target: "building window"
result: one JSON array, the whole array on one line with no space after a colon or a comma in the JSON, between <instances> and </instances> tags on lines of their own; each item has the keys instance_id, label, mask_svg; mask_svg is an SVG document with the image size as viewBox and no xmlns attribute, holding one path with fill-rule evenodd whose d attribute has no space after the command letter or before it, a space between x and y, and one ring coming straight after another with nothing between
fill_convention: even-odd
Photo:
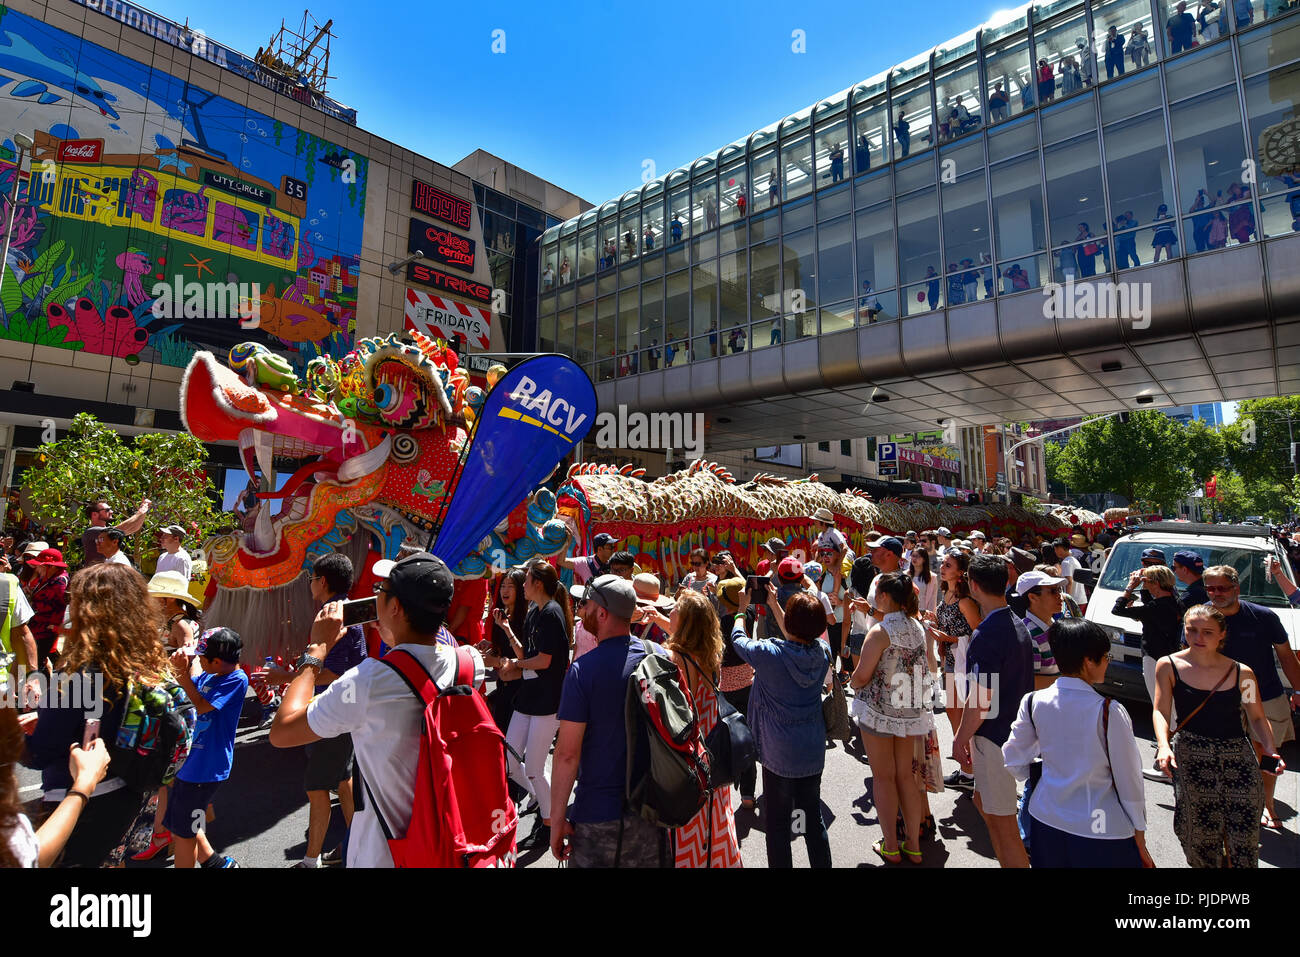
<instances>
[{"instance_id":1,"label":"building window","mask_svg":"<svg viewBox=\"0 0 1300 957\"><path fill-rule=\"evenodd\" d=\"M817 446L819 452L830 453L830 445L829 441L825 442L819 442Z\"/></svg>"},{"instance_id":2,"label":"building window","mask_svg":"<svg viewBox=\"0 0 1300 957\"><path fill-rule=\"evenodd\" d=\"M840 455L844 457L852 457L852 451L851 440L842 440L840 442Z\"/></svg>"}]
</instances>

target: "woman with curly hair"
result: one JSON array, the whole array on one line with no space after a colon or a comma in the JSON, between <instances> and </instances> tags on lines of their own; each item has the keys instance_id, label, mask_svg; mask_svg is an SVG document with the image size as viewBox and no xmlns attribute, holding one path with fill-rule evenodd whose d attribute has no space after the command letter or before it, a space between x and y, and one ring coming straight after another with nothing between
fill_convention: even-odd
<instances>
[{"instance_id":1,"label":"woman with curly hair","mask_svg":"<svg viewBox=\"0 0 1300 957\"><path fill-rule=\"evenodd\" d=\"M66 636L62 668L38 710L36 728L28 740L25 765L42 770L43 799L49 806L61 803L74 783L68 767L68 749L85 741L87 716L101 715L97 736L107 743L115 740L129 686L137 678L154 684L169 678L170 668L159 637L162 621L155 603L149 600L145 579L126 565L103 563L83 569L73 576L68 589L70 625ZM118 845L140 809L141 795L127 788L123 779L113 776L111 764L107 776L89 795L78 826L66 846L61 866L98 867Z\"/></svg>"},{"instance_id":2,"label":"woman with curly hair","mask_svg":"<svg viewBox=\"0 0 1300 957\"><path fill-rule=\"evenodd\" d=\"M686 677L698 719L701 738L707 738L719 721L717 681L724 648L719 620L711 602L702 593L686 590L680 594L664 628L669 636L666 646L674 662ZM714 790L709 807L711 821L702 808L691 821L674 831L675 866L679 868L742 867L732 807L730 785Z\"/></svg>"}]
</instances>

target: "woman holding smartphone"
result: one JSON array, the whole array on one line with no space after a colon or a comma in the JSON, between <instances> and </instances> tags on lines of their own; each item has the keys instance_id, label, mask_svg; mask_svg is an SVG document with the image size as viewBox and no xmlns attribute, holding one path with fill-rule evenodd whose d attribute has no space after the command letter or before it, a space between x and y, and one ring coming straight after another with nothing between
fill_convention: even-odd
<instances>
[{"instance_id":1,"label":"woman holding smartphone","mask_svg":"<svg viewBox=\"0 0 1300 957\"><path fill-rule=\"evenodd\" d=\"M944 648L943 671L947 675L945 709L955 734L960 724L966 696L966 652L972 634L982 618L978 605L970 594L966 576L970 561L970 555L957 551L949 551L940 565L940 599L934 612L923 612L922 619L927 623L930 636ZM967 770L960 768L944 779L945 786L973 788L975 779Z\"/></svg>"},{"instance_id":2,"label":"woman holding smartphone","mask_svg":"<svg viewBox=\"0 0 1300 957\"><path fill-rule=\"evenodd\" d=\"M520 848L550 845L550 821L548 815L551 805L550 783L546 773L546 762L559 726L557 713L572 640L573 624L568 592L560 585L554 566L536 558L527 564L522 595L532 605L525 616L522 640L499 609L493 618L508 638L514 657L507 665L522 671L506 738L514 752L524 754L524 766L510 753L507 758L511 777L529 791L542 817L541 824L520 844Z\"/></svg>"},{"instance_id":3,"label":"woman holding smartphone","mask_svg":"<svg viewBox=\"0 0 1300 957\"><path fill-rule=\"evenodd\" d=\"M1189 647L1161 659L1157 664L1154 725L1158 748L1155 766L1173 779L1175 796L1174 827L1190 867L1258 867L1260 823L1265 802L1260 770L1280 776L1286 765L1277 753L1271 726L1261 706L1256 675L1250 668L1220 653L1227 633L1225 615L1212 605L1193 605L1184 615L1184 637ZM1240 718L1242 708L1263 749L1259 760ZM1171 708L1181 717L1177 727L1169 731Z\"/></svg>"},{"instance_id":4,"label":"woman holding smartphone","mask_svg":"<svg viewBox=\"0 0 1300 957\"><path fill-rule=\"evenodd\" d=\"M502 575L498 588L497 599L492 611L490 637L478 645L486 667L496 669L496 686L488 696L489 708L500 729L508 728L514 711L514 699L519 686L519 674L517 670L507 670L504 663L513 655L507 628L518 635L523 633L528 604L523 594L526 571L521 568L513 568Z\"/></svg>"}]
</instances>

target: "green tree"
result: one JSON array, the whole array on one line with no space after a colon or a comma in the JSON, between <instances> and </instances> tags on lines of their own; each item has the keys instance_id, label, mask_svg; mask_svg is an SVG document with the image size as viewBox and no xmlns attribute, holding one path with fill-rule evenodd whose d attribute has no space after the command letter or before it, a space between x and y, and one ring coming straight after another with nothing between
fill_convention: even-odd
<instances>
[{"instance_id":1,"label":"green tree","mask_svg":"<svg viewBox=\"0 0 1300 957\"><path fill-rule=\"evenodd\" d=\"M1124 495L1132 503L1149 503L1169 512L1215 470L1222 458L1222 440L1212 429L1185 426L1156 410L1132 412L1126 424L1113 417L1089 421L1072 434L1068 443L1054 459L1049 455L1046 465L1075 493L1113 493Z\"/></svg>"},{"instance_id":2,"label":"green tree","mask_svg":"<svg viewBox=\"0 0 1300 957\"><path fill-rule=\"evenodd\" d=\"M94 496L103 497L120 517L131 514L145 497L152 502L142 534L135 537L137 544L151 542L153 530L175 523L188 531L192 543L233 522L219 510L220 497L204 469L207 452L197 438L189 434L147 433L135 436L129 445L119 434L87 413L79 413L65 437L38 449L33 466L24 473L23 482L34 504L33 516L52 532L67 532L70 536L64 559L73 567L83 559L79 534L86 525L83 509Z\"/></svg>"},{"instance_id":3,"label":"green tree","mask_svg":"<svg viewBox=\"0 0 1300 957\"><path fill-rule=\"evenodd\" d=\"M1287 501L1297 468L1291 461L1291 441L1300 441L1300 394L1262 399L1245 400L1239 403L1236 421L1221 428L1224 439L1226 457L1234 470L1240 474L1251 502L1251 510L1245 514L1260 514L1276 519L1283 518L1296 503Z\"/></svg>"}]
</instances>

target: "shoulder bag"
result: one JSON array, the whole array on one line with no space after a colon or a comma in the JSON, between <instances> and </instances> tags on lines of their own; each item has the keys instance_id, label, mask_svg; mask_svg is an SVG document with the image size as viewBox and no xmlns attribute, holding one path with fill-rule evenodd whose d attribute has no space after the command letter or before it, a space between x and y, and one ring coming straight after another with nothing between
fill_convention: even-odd
<instances>
[{"instance_id":1,"label":"shoulder bag","mask_svg":"<svg viewBox=\"0 0 1300 957\"><path fill-rule=\"evenodd\" d=\"M852 739L852 727L849 717L843 685L833 666L831 659L828 655L826 659L832 675L832 691L822 701L822 711L828 740L838 740L846 744Z\"/></svg>"}]
</instances>

